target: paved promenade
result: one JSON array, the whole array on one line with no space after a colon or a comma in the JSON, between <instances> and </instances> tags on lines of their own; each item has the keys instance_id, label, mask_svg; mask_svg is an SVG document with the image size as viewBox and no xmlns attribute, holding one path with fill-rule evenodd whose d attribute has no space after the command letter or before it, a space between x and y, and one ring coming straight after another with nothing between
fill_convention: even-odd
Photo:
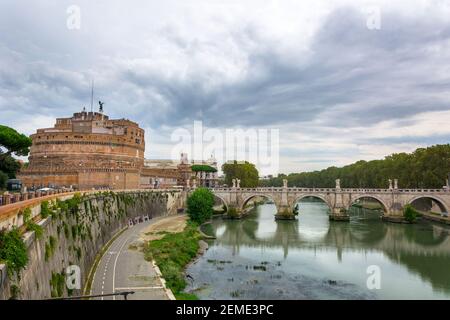
<instances>
[{"instance_id":1,"label":"paved promenade","mask_svg":"<svg viewBox=\"0 0 450 320\"><path fill-rule=\"evenodd\" d=\"M103 294L107 294L124 291L133 291L136 293L128 296L128 300L169 300L171 294L164 287L157 269L153 266L151 262L146 261L139 245L142 244L142 239L141 232L150 225L156 222L175 218L173 217L160 217L130 227L115 239L103 256L97 267L94 276L91 295ZM122 300L123 296L111 297L95 298L99 300Z\"/></svg>"}]
</instances>

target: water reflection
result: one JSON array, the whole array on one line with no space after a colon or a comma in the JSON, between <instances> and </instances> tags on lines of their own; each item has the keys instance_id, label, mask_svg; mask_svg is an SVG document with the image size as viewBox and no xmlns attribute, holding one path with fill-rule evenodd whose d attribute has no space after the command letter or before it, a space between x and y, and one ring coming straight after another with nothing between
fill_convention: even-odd
<instances>
[{"instance_id":1,"label":"water reflection","mask_svg":"<svg viewBox=\"0 0 450 320\"><path fill-rule=\"evenodd\" d=\"M319 202L303 202L299 204L300 213L297 221L274 221L275 206L269 204L261 205L245 219L240 221L229 221L215 220L212 225L217 240L210 242L210 248L202 258L187 270L195 280L189 287L190 291L197 288L200 298L267 298L271 299L292 298L368 299L381 298L393 299L424 298L450 298L450 236L448 227L427 223L413 225L389 224L381 221L379 211L352 208L350 223L329 222L327 205ZM371 264L378 264L383 270L383 289L376 291L368 291L364 284L367 278L366 267ZM258 285L253 288L242 289L242 283L251 280L256 276L251 266L263 264L267 274L258 274ZM232 262L218 268L207 261L226 259ZM231 275L240 279L239 284L232 281L225 288L219 280L229 279ZM205 270L209 270L216 276L209 279ZM226 291L241 290L242 292L231 295ZM285 288L282 294L274 292L280 287ZM302 293L297 292L302 286Z\"/></svg>"}]
</instances>

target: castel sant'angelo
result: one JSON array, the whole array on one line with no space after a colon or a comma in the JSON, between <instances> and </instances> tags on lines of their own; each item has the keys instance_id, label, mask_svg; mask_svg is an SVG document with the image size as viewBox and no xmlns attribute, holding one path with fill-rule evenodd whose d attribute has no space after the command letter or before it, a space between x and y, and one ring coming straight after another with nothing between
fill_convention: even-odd
<instances>
[{"instance_id":1,"label":"castel sant'angelo","mask_svg":"<svg viewBox=\"0 0 450 320\"><path fill-rule=\"evenodd\" d=\"M167 187L177 185L183 186L194 183L199 185L214 186L217 180L217 173L203 173L193 172L191 168L195 161L189 163L186 154L182 154L179 162L168 160L144 160L145 147L144 130L135 122L125 119L111 119L103 113L101 105L98 112L89 112L83 111L75 113L69 118L57 118L54 127L41 129L31 136L32 142L28 166L20 171L18 177L26 188L51 187L70 187L76 189L127 189ZM200 162L216 168L217 162L213 159Z\"/></svg>"}]
</instances>

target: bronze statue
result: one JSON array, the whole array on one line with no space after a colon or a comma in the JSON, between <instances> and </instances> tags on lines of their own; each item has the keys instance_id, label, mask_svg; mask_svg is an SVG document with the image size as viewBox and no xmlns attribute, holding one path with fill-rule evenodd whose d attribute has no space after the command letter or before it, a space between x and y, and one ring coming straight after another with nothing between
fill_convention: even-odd
<instances>
[{"instance_id":1,"label":"bronze statue","mask_svg":"<svg viewBox=\"0 0 450 320\"><path fill-rule=\"evenodd\" d=\"M102 113L103 113L103 108L104 102L99 101L98 104L99 102L99 112Z\"/></svg>"}]
</instances>

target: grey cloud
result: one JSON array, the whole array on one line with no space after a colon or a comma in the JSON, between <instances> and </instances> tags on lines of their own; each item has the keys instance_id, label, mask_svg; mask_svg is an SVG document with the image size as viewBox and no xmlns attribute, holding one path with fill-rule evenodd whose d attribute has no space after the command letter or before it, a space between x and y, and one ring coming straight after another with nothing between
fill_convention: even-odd
<instances>
[{"instance_id":1,"label":"grey cloud","mask_svg":"<svg viewBox=\"0 0 450 320\"><path fill-rule=\"evenodd\" d=\"M105 100L106 111L113 117L127 117L155 130L167 133L173 128L192 124L192 120L203 120L206 127L278 127L296 131L307 130L310 136L318 139L326 137L325 128L342 128L349 129L363 125L373 125L386 120L396 121L399 126L408 125L409 118L421 112L449 110L450 78L444 71L450 67L450 53L447 48L450 38L450 21L421 16L407 16L395 11L382 11L382 30L367 30L364 14L350 6L334 9L322 22L305 51L297 49L287 52L279 48L279 42L298 40L269 38L249 20L226 26L220 38L185 37L186 31L167 23L158 25L142 23L143 29L127 29L135 17L131 14L125 14L120 22L108 28L108 14L102 14L104 7L81 1L85 29L77 33L64 29L65 9L70 2L54 4L29 4L29 11L24 11L12 0L1 5L0 30L0 99L1 122L12 126L23 118L23 114L66 116L89 104L90 81L96 79L96 100ZM229 57L231 67L243 65L241 74L227 78L226 67L202 64L202 54L209 57L229 49L237 51L236 57ZM354 138L356 158L358 143L430 143L448 140L447 136L436 137L369 139ZM324 153L321 149L302 151L300 146L294 146L289 150L283 150L282 155L288 157L316 157L320 159L341 155L346 151ZM183 64L175 54L165 66L152 55L166 45L177 51L188 66L185 76L181 76ZM146 22L144 10L138 20ZM176 72L169 73L164 68L173 68ZM125 29L120 35L113 32Z\"/></svg>"}]
</instances>

